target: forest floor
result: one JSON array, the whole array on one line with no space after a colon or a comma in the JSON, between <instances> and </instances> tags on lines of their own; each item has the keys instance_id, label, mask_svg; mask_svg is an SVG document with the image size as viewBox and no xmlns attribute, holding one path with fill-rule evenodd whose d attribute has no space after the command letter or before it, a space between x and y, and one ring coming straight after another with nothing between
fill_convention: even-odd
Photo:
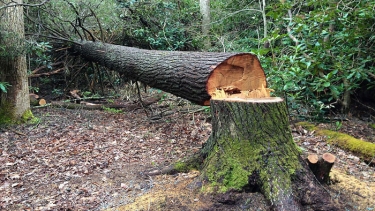
<instances>
[{"instance_id":1,"label":"forest floor","mask_svg":"<svg viewBox=\"0 0 375 211\"><path fill-rule=\"evenodd\" d=\"M34 115L40 119L38 124L0 128L0 210L268 210L269 206L261 193L233 192L229 194L207 194L191 185L199 176L199 171L194 171L172 175L146 176L142 173L149 169L166 166L197 152L210 135L211 129L209 112L200 106L194 106L181 100L166 97L161 103L151 105L155 114L163 110L174 111L166 116L155 115L148 118L142 109L121 113L93 110L73 110L47 107L33 110ZM316 136L311 132L291 124L294 140L304 151L304 157L309 153L323 154L328 151L338 157L331 173L332 184L326 188L334 199L346 203L348 210L375 210L375 167L362 161L359 157L325 142L323 137ZM369 127L370 119L361 119L357 117L349 117L347 121L343 121L340 130L355 137L374 142L375 129ZM335 123L323 124L328 128Z\"/></svg>"}]
</instances>

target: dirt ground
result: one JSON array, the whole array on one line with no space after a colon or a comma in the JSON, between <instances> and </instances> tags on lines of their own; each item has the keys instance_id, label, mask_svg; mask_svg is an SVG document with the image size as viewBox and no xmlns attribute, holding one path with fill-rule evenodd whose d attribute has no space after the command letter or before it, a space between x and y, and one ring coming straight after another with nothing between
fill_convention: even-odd
<instances>
[{"instance_id":1,"label":"dirt ground","mask_svg":"<svg viewBox=\"0 0 375 211\"><path fill-rule=\"evenodd\" d=\"M194 171L172 175L146 176L142 173L151 168L162 167L184 158L199 150L209 136L211 128L209 114L201 107L192 105L175 98L165 98L162 103L153 105L153 115L147 117L142 109L124 113L113 113L106 111L71 110L51 107L33 109L34 115L40 119L39 124L13 126L0 129L0 210L255 210L269 210L269 205L261 193L232 192L225 194L210 194L201 190L197 184L200 172ZM316 136L311 132L291 125L295 142L303 149L305 157L310 153L316 153L320 155L328 151L338 157L331 174L332 183L327 189L335 200L346 202L348 210L375 210L375 167L362 161L359 157L326 143L323 137ZM365 121L356 117L350 117L347 121L343 121L340 130L366 140L374 141L375 129L369 127L370 120ZM160 115L160 111L173 111L166 115Z\"/></svg>"}]
</instances>

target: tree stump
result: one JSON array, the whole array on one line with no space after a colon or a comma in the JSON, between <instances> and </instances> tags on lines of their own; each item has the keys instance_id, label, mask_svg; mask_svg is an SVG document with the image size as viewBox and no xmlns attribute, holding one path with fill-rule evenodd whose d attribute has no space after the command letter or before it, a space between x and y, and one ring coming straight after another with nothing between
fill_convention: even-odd
<instances>
[{"instance_id":1,"label":"tree stump","mask_svg":"<svg viewBox=\"0 0 375 211\"><path fill-rule=\"evenodd\" d=\"M285 101L277 97L253 98L235 98L211 99L212 129L211 136L201 151L204 162L202 168L202 175L204 179L208 180L217 191L222 192L230 190L261 191L272 205L273 210L287 211L308 210L340 210L339 206L332 201L330 195L315 178L300 154L298 147L293 140L289 126Z\"/></svg>"},{"instance_id":2,"label":"tree stump","mask_svg":"<svg viewBox=\"0 0 375 211\"><path fill-rule=\"evenodd\" d=\"M336 157L330 153L324 153L322 157L320 159L316 154L312 154L307 157L307 162L308 160L309 167L315 176L318 180L320 182L323 184L327 184L329 181L329 174L332 167L335 161Z\"/></svg>"},{"instance_id":3,"label":"tree stump","mask_svg":"<svg viewBox=\"0 0 375 211\"><path fill-rule=\"evenodd\" d=\"M256 99L229 98L220 100L214 99L211 100L212 124L212 134L210 139L206 145L207 153L207 157L205 161L203 175L214 184L218 185L220 191L226 191L230 189L260 189L271 203L278 210L301 210L301 206L297 202L293 195L291 177L297 170L302 168L299 159L299 153L293 140L289 127L285 102L280 98L260 98Z\"/></svg>"}]
</instances>

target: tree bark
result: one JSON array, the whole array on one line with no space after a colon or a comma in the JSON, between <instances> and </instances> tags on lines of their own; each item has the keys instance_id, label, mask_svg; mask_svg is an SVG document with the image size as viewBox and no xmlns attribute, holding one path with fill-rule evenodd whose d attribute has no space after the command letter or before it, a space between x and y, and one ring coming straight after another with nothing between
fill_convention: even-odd
<instances>
[{"instance_id":1,"label":"tree bark","mask_svg":"<svg viewBox=\"0 0 375 211\"><path fill-rule=\"evenodd\" d=\"M205 159L202 172L203 177L207 179L220 191L224 192L231 189L255 191L259 189L271 203L274 210L306 210L307 205L316 210L335 210L329 194L317 183L313 175L301 158L297 147L293 141L288 121L285 102L280 98L237 99L230 98L218 100L211 99L212 129L211 137L202 149Z\"/></svg>"},{"instance_id":2,"label":"tree bark","mask_svg":"<svg viewBox=\"0 0 375 211\"><path fill-rule=\"evenodd\" d=\"M94 42L83 42L82 45L75 45L73 50L87 60L96 62L113 70L120 72L126 77L139 81L152 87L157 88L181 97L201 105L209 105L211 94L221 87L232 86L236 87L240 90L253 90L263 86L266 87L266 80L264 72L259 61L255 55L247 53L223 53L201 52L162 51L150 50L146 50L123 46Z\"/></svg>"},{"instance_id":3,"label":"tree bark","mask_svg":"<svg viewBox=\"0 0 375 211\"><path fill-rule=\"evenodd\" d=\"M211 43L209 35L210 27L210 0L200 0L200 11L202 15L202 31L204 43L204 49L207 50L211 47Z\"/></svg>"},{"instance_id":4,"label":"tree bark","mask_svg":"<svg viewBox=\"0 0 375 211\"><path fill-rule=\"evenodd\" d=\"M0 82L7 82L12 86L8 87L7 93L0 93L0 116L4 117L0 121L5 122L13 122L21 118L30 108L26 58L24 52L24 31L23 6L15 6L13 7L7 7L1 10L0 13L1 20L0 25ZM8 4L22 4L23 0L6 0L1 3L0 1L0 6Z\"/></svg>"},{"instance_id":5,"label":"tree bark","mask_svg":"<svg viewBox=\"0 0 375 211\"><path fill-rule=\"evenodd\" d=\"M311 170L320 183L324 184L328 183L330 178L329 175L331 169L335 161L336 157L330 153L324 153L320 159L316 154L309 155L307 158L308 163Z\"/></svg>"}]
</instances>

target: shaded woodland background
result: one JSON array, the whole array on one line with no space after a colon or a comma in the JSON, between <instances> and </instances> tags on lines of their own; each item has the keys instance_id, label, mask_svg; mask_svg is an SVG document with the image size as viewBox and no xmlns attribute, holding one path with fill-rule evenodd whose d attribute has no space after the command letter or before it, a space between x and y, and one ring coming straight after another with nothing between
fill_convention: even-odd
<instances>
[{"instance_id":1,"label":"shaded woodland background","mask_svg":"<svg viewBox=\"0 0 375 211\"><path fill-rule=\"evenodd\" d=\"M71 90L80 89L85 96L104 95L127 95L119 92L120 88L135 84L117 73L69 54L69 41L92 40L147 49L191 51L227 51L252 52L258 56L266 72L269 87L275 90L274 95L286 98L289 106L290 113L296 117L307 119L322 119L329 114L347 113L357 106L371 110L374 97L373 92L375 78L374 61L374 1L318 1L212 1L208 7L209 23L202 24L202 17L208 16L200 6L199 1L187 0L161 1L157 0L141 1L130 0L104 1L64 1L24 1L24 6L26 37L26 46L31 92L36 93L49 100L64 98ZM0 82L1 90L6 90L6 83Z\"/></svg>"},{"instance_id":2,"label":"shaded woodland background","mask_svg":"<svg viewBox=\"0 0 375 211\"><path fill-rule=\"evenodd\" d=\"M22 53L26 53L29 88L31 93L45 99L47 103L62 100L79 103L79 98L93 99L100 103L116 104L121 109L101 107L102 111L69 110L49 107L39 108L34 106L33 111L38 117L33 124L0 128L0 138L2 146L0 160L7 165L0 172L1 189L6 197L1 199L0 208L24 209L32 207L38 209L64 208L69 209L103 209L129 203L134 195L151 191L155 184L164 184L169 180L174 181L174 176L160 176L158 180L139 178L139 172L150 166L158 167L171 164L198 150L210 132L210 107L201 107L151 87L143 86L118 72L82 59L70 46L81 41L97 41L146 49L176 51L249 52L257 55L266 73L268 87L274 89L273 96L286 98L294 140L304 154L313 153L333 152L338 158L330 187L331 195L339 202L345 201L345 208L373 209L373 184L373 153L366 157L352 149L329 141L332 135L323 133L325 129L347 133L362 141L366 139L373 150L374 118L375 113L374 94L375 77L374 60L374 0L357 1L260 1L156 0L89 0L47 0L43 1L25 0L23 4L26 39L22 41ZM184 202L184 196L162 196L161 202L152 202L157 208L182 209L202 200L210 203L202 204L202 209L257 208L267 210L269 205L253 193L244 192L225 195L207 196L189 195ZM141 105L124 112L125 101L136 102L141 88L143 97L158 96L159 102L143 110ZM7 58L11 55L2 41L17 35L5 32L0 28L0 57ZM348 191L335 184L357 184L359 179L365 182L359 189ZM317 127L304 124L293 124L298 120L328 122ZM0 76L0 93L4 94L12 86ZM198 173L178 174L178 177L193 179ZM343 182L342 175L354 175L357 179ZM0 0L0 11L4 9L9 0ZM126 202L120 200L135 192ZM355 194L364 200L356 199L350 200ZM49 196L42 194L43 189L49 192ZM151 203L146 199L144 204L149 207ZM249 199L256 201L249 207ZM179 193L186 191L184 185ZM0 108L0 114L6 112Z\"/></svg>"}]
</instances>

